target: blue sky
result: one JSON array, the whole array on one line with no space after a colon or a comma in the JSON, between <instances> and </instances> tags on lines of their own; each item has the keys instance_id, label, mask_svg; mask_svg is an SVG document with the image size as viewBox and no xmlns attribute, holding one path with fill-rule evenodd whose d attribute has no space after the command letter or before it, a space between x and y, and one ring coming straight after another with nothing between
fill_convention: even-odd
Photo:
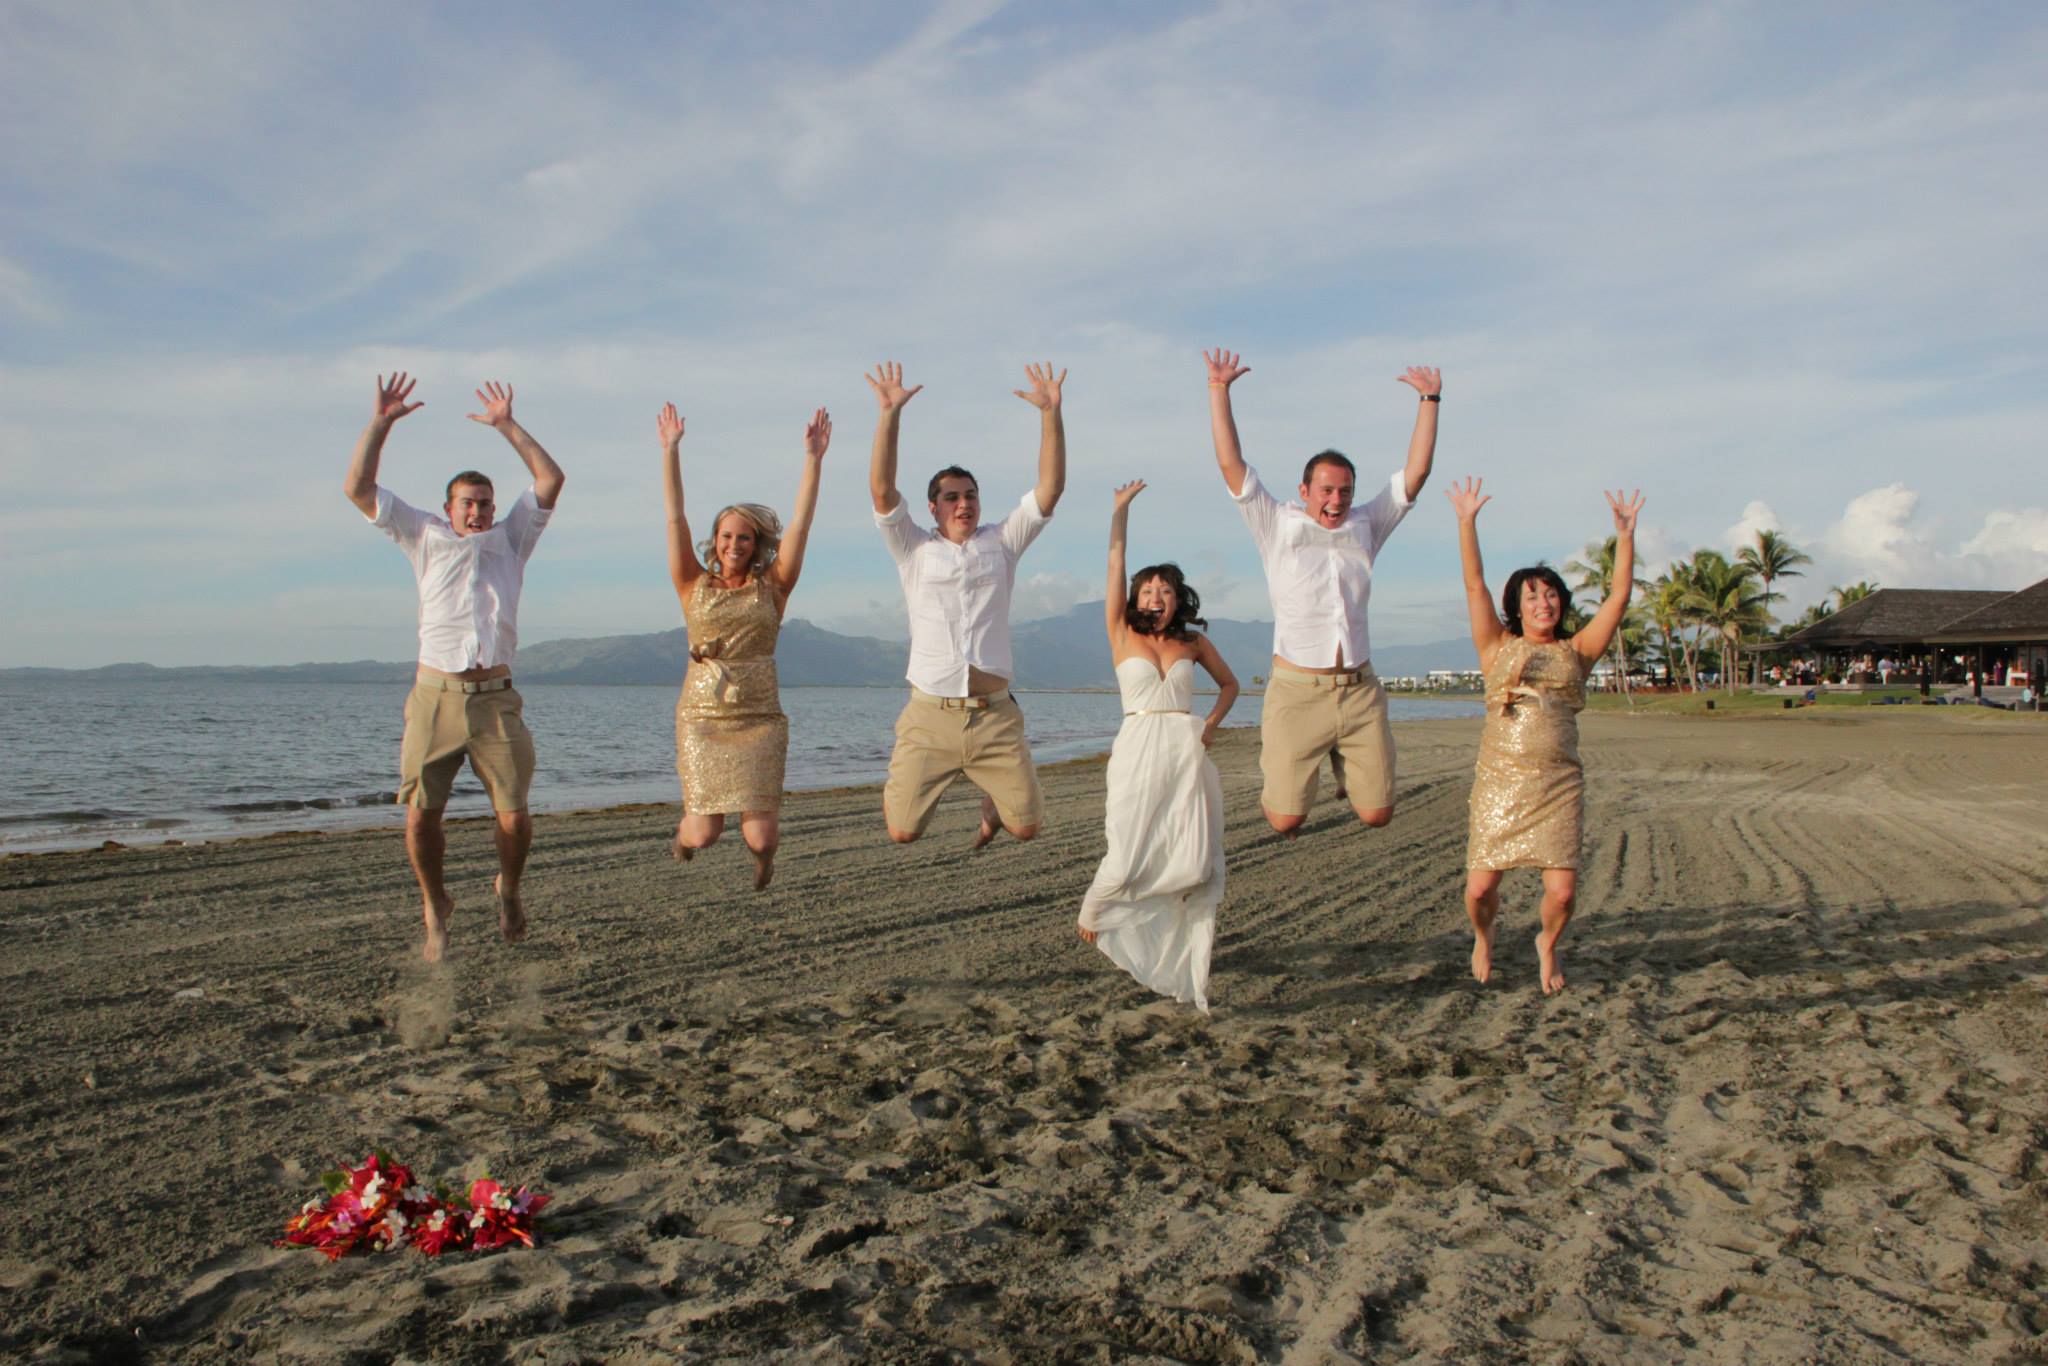
<instances>
[{"instance_id":1,"label":"blue sky","mask_svg":"<svg viewBox=\"0 0 2048 1366\"><path fill-rule=\"evenodd\" d=\"M1011 392L1029 359L1068 366L1069 493L1020 572L1020 617L1098 596L1110 487L1142 476L1131 553L1180 560L1220 615L1267 616L1262 580L1208 451L1201 347L1234 346L1254 369L1237 389L1247 456L1279 484L1323 445L1347 450L1372 481L1398 464L1415 405L1393 378L1409 363L1442 366L1447 386L1437 475L1383 556L1372 611L1381 642L1440 640L1463 632L1447 481L1476 472L1498 496L1481 521L1491 566L1568 556L1606 528L1602 486L1644 489L1647 567L1764 524L1781 526L1820 560L1789 605L1858 577L1898 586L2016 587L2048 575L2048 322L2047 20L2036 6L1571 5L523 5L11 4L0 10L0 543L0 665L409 658L414 596L405 561L346 505L339 483L378 371L412 370L428 403L393 433L384 482L424 505L457 467L517 475L509 448L462 416L483 379L512 380L521 418L570 473L560 511L529 570L523 639L667 629L680 619L664 573L654 413L672 399L689 418L684 475L699 514L744 497L788 507L805 416L826 403L837 425L810 562L791 612L839 630L899 635L902 607L864 495L873 406L861 370L891 357L927 387L905 414L904 485L953 460L976 470L993 507L1030 484L1037 424Z\"/></svg>"}]
</instances>

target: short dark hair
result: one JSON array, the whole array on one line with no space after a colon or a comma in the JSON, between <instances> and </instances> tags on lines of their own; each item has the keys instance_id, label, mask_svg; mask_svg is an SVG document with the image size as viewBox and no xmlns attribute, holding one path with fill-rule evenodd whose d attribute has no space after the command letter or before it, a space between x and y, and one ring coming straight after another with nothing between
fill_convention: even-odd
<instances>
[{"instance_id":1,"label":"short dark hair","mask_svg":"<svg viewBox=\"0 0 2048 1366\"><path fill-rule=\"evenodd\" d=\"M933 475L928 483L927 496L927 503L936 503L939 494L941 480L950 477L963 477L975 484L975 490L978 496L978 480L967 470L956 465L949 465Z\"/></svg>"},{"instance_id":2,"label":"short dark hair","mask_svg":"<svg viewBox=\"0 0 2048 1366\"><path fill-rule=\"evenodd\" d=\"M1523 634L1521 616L1521 592L1524 584L1532 579L1546 583L1556 591L1560 598L1559 623L1561 627L1572 611L1572 592L1557 572L1544 564L1516 570L1509 578L1503 591L1502 607L1506 628L1511 635L1519 636Z\"/></svg>"},{"instance_id":3,"label":"short dark hair","mask_svg":"<svg viewBox=\"0 0 2048 1366\"><path fill-rule=\"evenodd\" d=\"M1200 596L1186 581L1183 572L1177 564L1169 562L1144 567L1131 576L1124 617L1127 626L1144 634L1157 634L1184 642L1192 638L1190 627L1208 625L1200 615ZM1157 622L1155 613L1143 611L1137 606L1140 586L1156 578L1164 580L1176 594L1176 609L1172 618L1164 623Z\"/></svg>"},{"instance_id":4,"label":"short dark hair","mask_svg":"<svg viewBox=\"0 0 2048 1366\"><path fill-rule=\"evenodd\" d=\"M1315 468L1321 464L1335 464L1352 475L1355 485L1356 479L1356 470L1350 459L1334 449L1326 449L1310 458L1304 467L1301 483L1306 486L1312 483Z\"/></svg>"},{"instance_id":5,"label":"short dark hair","mask_svg":"<svg viewBox=\"0 0 2048 1366\"><path fill-rule=\"evenodd\" d=\"M465 470L456 474L447 484L444 496L444 506L452 500L454 488L460 485L469 484L482 485L495 491L493 483L489 476L474 470Z\"/></svg>"}]
</instances>

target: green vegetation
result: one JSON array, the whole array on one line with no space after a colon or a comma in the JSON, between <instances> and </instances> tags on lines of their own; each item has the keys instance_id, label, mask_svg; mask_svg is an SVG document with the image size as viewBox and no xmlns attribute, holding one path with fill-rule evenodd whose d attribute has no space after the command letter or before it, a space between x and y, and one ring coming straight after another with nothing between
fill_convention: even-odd
<instances>
[{"instance_id":1,"label":"green vegetation","mask_svg":"<svg viewBox=\"0 0 2048 1366\"><path fill-rule=\"evenodd\" d=\"M1785 711L1786 695L1744 692L1728 693L1636 693L1632 699L1609 693L1589 694L1588 707L1594 710L1631 710L1663 715L1707 715L1711 703L1713 715ZM1880 700L1889 697L1916 706L1921 700L1915 688L1872 688L1862 692L1820 692L1813 703L1805 703L1801 697L1791 696L1795 710L1856 708L1887 705Z\"/></svg>"}]
</instances>

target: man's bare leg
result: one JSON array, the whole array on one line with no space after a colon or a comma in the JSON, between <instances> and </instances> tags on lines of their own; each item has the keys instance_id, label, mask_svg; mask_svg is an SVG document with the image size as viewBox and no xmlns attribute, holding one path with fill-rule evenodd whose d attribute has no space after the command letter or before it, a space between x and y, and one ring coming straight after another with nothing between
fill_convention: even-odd
<instances>
[{"instance_id":1,"label":"man's bare leg","mask_svg":"<svg viewBox=\"0 0 2048 1366\"><path fill-rule=\"evenodd\" d=\"M1297 837L1300 829L1307 819L1306 813L1298 814L1276 813L1262 804L1261 810L1270 827L1278 834L1289 839Z\"/></svg>"},{"instance_id":2,"label":"man's bare leg","mask_svg":"<svg viewBox=\"0 0 2048 1366\"><path fill-rule=\"evenodd\" d=\"M756 871L754 887L757 891L766 889L772 881L774 860L779 844L779 816L775 811L744 812L741 823L742 838L754 856Z\"/></svg>"},{"instance_id":3,"label":"man's bare leg","mask_svg":"<svg viewBox=\"0 0 2048 1366\"><path fill-rule=\"evenodd\" d=\"M1541 909L1542 929L1534 941L1539 955L1539 974L1544 995L1554 994L1564 989L1566 981L1557 956L1558 942L1575 906L1576 869L1542 869L1544 893Z\"/></svg>"},{"instance_id":4,"label":"man's bare leg","mask_svg":"<svg viewBox=\"0 0 2048 1366\"><path fill-rule=\"evenodd\" d=\"M425 925L424 960L430 963L439 962L445 954L454 904L446 890L443 877L445 841L441 810L408 805L406 819L406 843L408 854L422 893Z\"/></svg>"},{"instance_id":5,"label":"man's bare leg","mask_svg":"<svg viewBox=\"0 0 2048 1366\"><path fill-rule=\"evenodd\" d=\"M520 894L520 881L531 845L533 830L530 812L522 810L514 812L495 812L494 836L501 871L494 883L499 907L501 934L506 942L515 943L524 938L527 926Z\"/></svg>"},{"instance_id":6,"label":"man's bare leg","mask_svg":"<svg viewBox=\"0 0 2048 1366\"><path fill-rule=\"evenodd\" d=\"M1390 823L1394 809L1392 804L1384 807L1369 809L1353 808L1355 813L1364 825L1373 828L1382 828Z\"/></svg>"},{"instance_id":7,"label":"man's bare leg","mask_svg":"<svg viewBox=\"0 0 2048 1366\"><path fill-rule=\"evenodd\" d=\"M1471 958L1471 971L1476 980L1484 984L1489 980L1492 963L1493 936L1499 908L1498 889L1503 875L1497 870L1476 869L1469 872L1464 894L1465 906L1474 931L1474 945Z\"/></svg>"},{"instance_id":8,"label":"man's bare leg","mask_svg":"<svg viewBox=\"0 0 2048 1366\"><path fill-rule=\"evenodd\" d=\"M1039 825L1012 826L1002 820L995 803L991 797L984 793L981 800L981 814L980 827L972 847L978 850L990 843L999 831L1005 831L1018 840L1027 841L1035 838L1039 831Z\"/></svg>"}]
</instances>

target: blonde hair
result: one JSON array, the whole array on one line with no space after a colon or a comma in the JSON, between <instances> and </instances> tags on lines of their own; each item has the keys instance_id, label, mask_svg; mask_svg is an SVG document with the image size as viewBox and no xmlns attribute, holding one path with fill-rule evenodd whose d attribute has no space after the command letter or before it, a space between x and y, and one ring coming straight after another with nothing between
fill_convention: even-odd
<instances>
[{"instance_id":1,"label":"blonde hair","mask_svg":"<svg viewBox=\"0 0 2048 1366\"><path fill-rule=\"evenodd\" d=\"M716 547L717 530L728 515L737 514L746 520L752 528L756 538L754 556L748 567L750 574L758 573L774 562L783 530L779 517L772 508L757 503L742 503L727 506L719 511L712 523L710 537L699 542L697 549L702 563L709 572L720 573Z\"/></svg>"}]
</instances>

